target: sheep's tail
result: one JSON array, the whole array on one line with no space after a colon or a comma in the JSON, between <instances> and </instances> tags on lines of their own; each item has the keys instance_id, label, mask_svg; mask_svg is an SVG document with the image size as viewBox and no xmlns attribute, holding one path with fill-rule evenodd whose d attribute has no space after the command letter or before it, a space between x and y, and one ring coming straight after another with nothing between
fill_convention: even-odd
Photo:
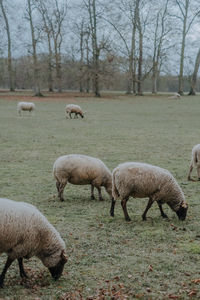
<instances>
[{"instance_id":1,"label":"sheep's tail","mask_svg":"<svg viewBox=\"0 0 200 300\"><path fill-rule=\"evenodd\" d=\"M112 185L112 195L114 199L120 198L119 197L120 195L117 189L115 179L115 174L117 170L114 170L112 176L112 180L113 184Z\"/></svg>"}]
</instances>

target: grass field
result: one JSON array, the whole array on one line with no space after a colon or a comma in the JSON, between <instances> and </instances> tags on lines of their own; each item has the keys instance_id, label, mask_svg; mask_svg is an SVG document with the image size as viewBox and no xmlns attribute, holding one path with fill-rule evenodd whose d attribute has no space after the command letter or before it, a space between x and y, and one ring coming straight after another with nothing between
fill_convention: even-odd
<instances>
[{"instance_id":1,"label":"grass field","mask_svg":"<svg viewBox=\"0 0 200 300\"><path fill-rule=\"evenodd\" d=\"M163 299L200 299L200 273L199 261L200 253L200 228L199 224L200 208L200 183L187 181L192 146L200 142L199 114L200 110L200 96L190 97L185 96L180 100L169 99L165 96L157 96L131 97L119 95L105 96L100 99L62 95L38 99L31 97L27 99L36 103L35 115L30 116L24 112L23 118L18 116L16 110L17 100L26 98L21 95L15 94L10 97L0 92L0 196L19 201L25 201L36 205L40 210L57 229L65 241L69 259L65 267L63 275L58 281L53 281L48 271L36 257L24 262L30 279L23 283L19 275L18 266L16 262L9 268L5 281L5 286L0 292L0 299ZM79 186L67 185L64 195L66 200L62 203L58 200L55 183L52 173L52 166L58 156L72 153L85 154L100 158L111 170L121 162L136 161L151 163L167 169L174 175L184 192L189 206L187 218L184 222L179 221L175 213L166 206L163 207L170 220L163 220L155 203L147 215L147 221L143 222L141 216L147 204L147 199L130 199L127 206L132 222L125 222L120 202L116 202L115 218L109 216L110 203L109 198L104 192L105 201L90 200L90 186ZM79 104L86 113L84 119L65 119L65 104L73 102ZM6 255L2 254L0 260L0 270L4 266ZM193 177L197 177L196 171L193 171Z\"/></svg>"}]
</instances>

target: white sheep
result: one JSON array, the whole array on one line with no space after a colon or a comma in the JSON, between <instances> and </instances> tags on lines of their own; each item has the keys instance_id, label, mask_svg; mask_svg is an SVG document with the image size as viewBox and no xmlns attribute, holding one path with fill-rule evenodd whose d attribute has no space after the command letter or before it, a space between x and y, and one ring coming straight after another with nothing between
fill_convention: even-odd
<instances>
[{"instance_id":1,"label":"white sheep","mask_svg":"<svg viewBox=\"0 0 200 300\"><path fill-rule=\"evenodd\" d=\"M121 164L113 170L112 176L113 180L113 188L112 190L114 199L112 201L110 212L111 216L114 216L114 209L115 203L117 198L120 197L123 210L126 221L131 221L127 211L126 204L130 196L134 198L142 198L149 197L149 201L145 210L142 216L143 220L146 220L146 215L153 202L156 201L159 207L161 214L162 218L167 218L167 216L163 211L162 204L167 203L173 211L175 211L179 218L179 219L184 220L186 217L188 205L186 204L184 195L180 187L175 179L170 172L166 170L159 167L143 163L133 162L128 162Z\"/></svg>"},{"instance_id":2,"label":"white sheep","mask_svg":"<svg viewBox=\"0 0 200 300\"><path fill-rule=\"evenodd\" d=\"M49 270L54 279L58 279L62 273L64 265L67 260L65 253L65 244L57 231L39 211L36 207L27 203L13 201L8 199L0 198L0 253L7 253L7 260L3 270L0 276L0 287L2 287L7 270L15 259L17 259L19 264L20 274L22 278L27 276L24 270L23 263L23 258L28 259L33 256L37 256Z\"/></svg>"},{"instance_id":3,"label":"white sheep","mask_svg":"<svg viewBox=\"0 0 200 300\"><path fill-rule=\"evenodd\" d=\"M174 93L174 95L167 98L176 99L180 99L181 97L182 96L178 93Z\"/></svg>"},{"instance_id":4,"label":"white sheep","mask_svg":"<svg viewBox=\"0 0 200 300\"><path fill-rule=\"evenodd\" d=\"M194 146L192 150L191 162L188 176L188 180L194 181L196 180L191 179L191 176L190 176L194 166L195 168L196 166L197 170L198 180L200 180L200 144L198 144Z\"/></svg>"},{"instance_id":5,"label":"white sheep","mask_svg":"<svg viewBox=\"0 0 200 300\"><path fill-rule=\"evenodd\" d=\"M18 102L17 107L17 108L18 113L20 116L22 111L27 111L31 112L35 110L35 104L31 102Z\"/></svg>"},{"instance_id":6,"label":"white sheep","mask_svg":"<svg viewBox=\"0 0 200 300\"><path fill-rule=\"evenodd\" d=\"M84 115L84 114L80 106L78 105L73 104L70 104L66 105L66 118L68 113L71 119L72 118L71 114L74 113L74 118L76 117L77 119L79 114L83 119Z\"/></svg>"},{"instance_id":7,"label":"white sheep","mask_svg":"<svg viewBox=\"0 0 200 300\"><path fill-rule=\"evenodd\" d=\"M98 190L99 196L99 200L103 200L101 192L101 186L105 187L105 188L111 199L112 199L112 176L110 171L103 162L99 159L92 157L84 155L74 154L65 155L58 158L55 162L53 166L53 173L56 180L56 185L58 192L58 196L62 202L64 200L63 195L64 189L67 183L68 182L75 185L91 185L91 199L95 199L94 194L94 186Z\"/></svg>"}]
</instances>

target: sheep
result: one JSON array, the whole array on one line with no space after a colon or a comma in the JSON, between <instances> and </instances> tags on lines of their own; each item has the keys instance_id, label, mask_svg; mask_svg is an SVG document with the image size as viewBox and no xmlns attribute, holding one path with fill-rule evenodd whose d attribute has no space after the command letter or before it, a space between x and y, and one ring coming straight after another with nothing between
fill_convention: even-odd
<instances>
[{"instance_id":1,"label":"sheep","mask_svg":"<svg viewBox=\"0 0 200 300\"><path fill-rule=\"evenodd\" d=\"M86 185L91 184L91 200L95 199L94 192L94 186L98 190L99 198L101 202L103 200L101 192L101 186L103 186L109 195L112 200L112 176L110 170L106 166L100 159L92 157L85 155L73 154L65 155L58 158L55 162L53 166L53 173L56 180L56 185L58 193L58 197L59 197L61 201L64 201L63 195L64 189L67 183L68 182L75 185Z\"/></svg>"},{"instance_id":2,"label":"sheep","mask_svg":"<svg viewBox=\"0 0 200 300\"><path fill-rule=\"evenodd\" d=\"M129 216L127 211L126 204L130 195L134 198L138 197L139 198L150 197L146 208L142 216L143 220L146 220L146 215L153 202L156 201L159 207L161 214L162 218L167 218L167 216L163 211L162 204L167 203L173 211L175 211L178 216L180 220L184 220L186 217L188 206L185 200L184 194L175 179L169 171L156 166L151 165L143 163L133 162L128 162L121 164L113 170L112 174L113 186L112 188L113 198L110 211L111 216L114 216L114 209L115 203L117 198L120 197L123 210L126 222L131 220Z\"/></svg>"},{"instance_id":3,"label":"sheep","mask_svg":"<svg viewBox=\"0 0 200 300\"><path fill-rule=\"evenodd\" d=\"M181 97L182 96L178 93L174 93L174 95L167 98L176 99L180 99Z\"/></svg>"},{"instance_id":4,"label":"sheep","mask_svg":"<svg viewBox=\"0 0 200 300\"><path fill-rule=\"evenodd\" d=\"M74 118L76 117L77 119L79 114L83 119L84 115L84 114L80 106L73 104L69 104L67 105L66 106L66 117L67 119L67 114L69 114L70 118L72 118L71 114L74 113Z\"/></svg>"},{"instance_id":5,"label":"sheep","mask_svg":"<svg viewBox=\"0 0 200 300\"><path fill-rule=\"evenodd\" d=\"M31 112L35 110L35 104L31 102L18 102L17 107L17 108L18 113L20 116L22 111L27 111Z\"/></svg>"},{"instance_id":6,"label":"sheep","mask_svg":"<svg viewBox=\"0 0 200 300\"><path fill-rule=\"evenodd\" d=\"M60 235L56 230L40 212L35 206L24 202L18 202L0 197L0 253L7 253L7 260L3 270L0 276L0 287L3 287L5 276L8 269L14 260L17 259L19 265L20 275L23 279L27 277L23 264L23 258L28 259L33 256L37 256L48 269L55 280L61 276L64 266L67 261L67 258L65 252L65 244Z\"/></svg>"},{"instance_id":7,"label":"sheep","mask_svg":"<svg viewBox=\"0 0 200 300\"><path fill-rule=\"evenodd\" d=\"M190 178L192 177L190 176L194 166L195 168L196 166L197 170L198 179L200 182L200 144L195 145L192 149L192 154L190 166L189 170L188 179L190 181L196 181Z\"/></svg>"}]
</instances>

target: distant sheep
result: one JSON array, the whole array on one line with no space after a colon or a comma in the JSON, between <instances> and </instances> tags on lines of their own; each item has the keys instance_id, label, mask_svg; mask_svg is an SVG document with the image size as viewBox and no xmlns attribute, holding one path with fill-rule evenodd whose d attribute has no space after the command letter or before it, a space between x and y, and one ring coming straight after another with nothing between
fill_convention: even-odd
<instances>
[{"instance_id":1,"label":"distant sheep","mask_svg":"<svg viewBox=\"0 0 200 300\"><path fill-rule=\"evenodd\" d=\"M112 199L112 176L110 171L103 162L99 159L90 156L74 154L65 155L58 158L55 162L53 166L53 173L56 180L56 185L58 192L58 196L62 202L64 200L63 195L64 189L67 183L68 182L75 185L91 185L91 199L95 199L94 194L94 186L98 190L99 196L99 200L103 200L101 192L101 185L105 188L111 199Z\"/></svg>"},{"instance_id":2,"label":"distant sheep","mask_svg":"<svg viewBox=\"0 0 200 300\"><path fill-rule=\"evenodd\" d=\"M162 204L167 203L173 211L175 211L178 216L180 220L184 220L186 217L188 205L186 204L184 195L181 189L176 181L169 171L152 165L142 163L132 162L128 162L121 164L113 170L112 177L113 175L113 194L114 200L112 201L110 213L114 217L114 209L115 203L117 198L120 197L123 210L126 221L131 221L127 211L126 204L130 196L134 198L141 198L150 197L146 208L142 216L143 220L146 220L146 215L153 202L156 201L159 207L161 214L162 218L167 218L167 216L163 211Z\"/></svg>"},{"instance_id":3,"label":"distant sheep","mask_svg":"<svg viewBox=\"0 0 200 300\"><path fill-rule=\"evenodd\" d=\"M31 102L19 102L17 105L17 110L19 115L21 115L22 110L23 111L27 111L31 112L35 110L35 104Z\"/></svg>"},{"instance_id":4,"label":"distant sheep","mask_svg":"<svg viewBox=\"0 0 200 300\"><path fill-rule=\"evenodd\" d=\"M196 180L191 179L191 173L193 169L193 167L196 167L197 169L198 180L200 181L200 144L198 144L194 146L192 150L192 154L190 167L188 176L188 180L194 181Z\"/></svg>"},{"instance_id":5,"label":"distant sheep","mask_svg":"<svg viewBox=\"0 0 200 300\"><path fill-rule=\"evenodd\" d=\"M172 96L171 96L167 98L176 99L180 99L181 97L182 96L178 93L176 93Z\"/></svg>"},{"instance_id":6,"label":"distant sheep","mask_svg":"<svg viewBox=\"0 0 200 300\"><path fill-rule=\"evenodd\" d=\"M77 119L79 114L83 119L84 115L84 114L80 106L73 104L69 104L67 105L66 106L66 118L68 113L71 119L72 117L72 113L74 113L74 118L76 117Z\"/></svg>"},{"instance_id":7,"label":"distant sheep","mask_svg":"<svg viewBox=\"0 0 200 300\"><path fill-rule=\"evenodd\" d=\"M23 266L23 258L28 259L33 256L37 256L49 270L54 279L58 279L61 275L67 259L65 255L65 244L60 235L56 230L40 212L32 205L22 202L18 202L7 199L0 198L0 253L7 253L7 261L0 276L0 287L3 287L4 280L7 270L15 259L17 259L19 264L20 274L22 278L27 276Z\"/></svg>"}]
</instances>

